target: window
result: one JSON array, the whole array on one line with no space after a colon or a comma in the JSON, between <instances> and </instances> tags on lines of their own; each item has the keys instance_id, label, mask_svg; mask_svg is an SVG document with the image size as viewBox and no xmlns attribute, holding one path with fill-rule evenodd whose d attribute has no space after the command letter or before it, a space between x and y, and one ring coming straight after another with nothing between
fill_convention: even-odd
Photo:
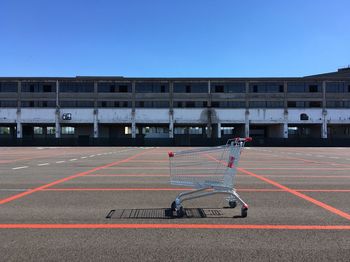
<instances>
[{"instance_id":1,"label":"window","mask_svg":"<svg viewBox=\"0 0 350 262\"><path fill-rule=\"evenodd\" d=\"M64 126L64 128L63 126L61 130L62 134L63 135L74 135L75 133L75 127Z\"/></svg>"},{"instance_id":2,"label":"window","mask_svg":"<svg viewBox=\"0 0 350 262\"><path fill-rule=\"evenodd\" d=\"M175 127L174 130L174 134L179 135L187 134L186 133L186 128L184 127Z\"/></svg>"},{"instance_id":3,"label":"window","mask_svg":"<svg viewBox=\"0 0 350 262\"><path fill-rule=\"evenodd\" d=\"M174 101L173 106L175 108L203 108L207 107L207 101Z\"/></svg>"},{"instance_id":4,"label":"window","mask_svg":"<svg viewBox=\"0 0 350 262\"><path fill-rule=\"evenodd\" d=\"M211 105L215 108L245 108L245 101L212 101Z\"/></svg>"},{"instance_id":5,"label":"window","mask_svg":"<svg viewBox=\"0 0 350 262\"><path fill-rule=\"evenodd\" d=\"M34 127L33 129L34 135L43 135L43 127Z\"/></svg>"},{"instance_id":6,"label":"window","mask_svg":"<svg viewBox=\"0 0 350 262\"><path fill-rule=\"evenodd\" d=\"M55 127L47 127L47 135L55 135Z\"/></svg>"},{"instance_id":7,"label":"window","mask_svg":"<svg viewBox=\"0 0 350 262\"><path fill-rule=\"evenodd\" d=\"M143 127L142 130L142 134L162 134L169 133L169 129L165 127Z\"/></svg>"},{"instance_id":8,"label":"window","mask_svg":"<svg viewBox=\"0 0 350 262\"><path fill-rule=\"evenodd\" d=\"M223 93L221 92L228 93L245 93L245 83L243 82L219 82L221 83L216 82L212 82L211 85L211 92L214 93Z\"/></svg>"},{"instance_id":9,"label":"window","mask_svg":"<svg viewBox=\"0 0 350 262\"><path fill-rule=\"evenodd\" d=\"M284 106L284 102L282 101L266 101L266 107L269 108L283 108Z\"/></svg>"},{"instance_id":10,"label":"window","mask_svg":"<svg viewBox=\"0 0 350 262\"><path fill-rule=\"evenodd\" d=\"M343 105L343 101L327 101L326 103L326 107L331 108L341 108L345 105Z\"/></svg>"},{"instance_id":11,"label":"window","mask_svg":"<svg viewBox=\"0 0 350 262\"><path fill-rule=\"evenodd\" d=\"M189 127L189 134L196 135L200 135L204 132L203 131L202 127Z\"/></svg>"},{"instance_id":12,"label":"window","mask_svg":"<svg viewBox=\"0 0 350 262\"><path fill-rule=\"evenodd\" d=\"M167 101L153 101L153 107L156 108L169 108L169 102Z\"/></svg>"},{"instance_id":13,"label":"window","mask_svg":"<svg viewBox=\"0 0 350 262\"><path fill-rule=\"evenodd\" d=\"M115 93L119 92L124 93L131 92L131 84L129 83L121 83L105 82L102 82L98 83L98 92L103 93Z\"/></svg>"},{"instance_id":14,"label":"window","mask_svg":"<svg viewBox=\"0 0 350 262\"><path fill-rule=\"evenodd\" d=\"M52 85L50 85L44 84L43 87L43 92L55 92L56 90L55 91Z\"/></svg>"},{"instance_id":15,"label":"window","mask_svg":"<svg viewBox=\"0 0 350 262\"><path fill-rule=\"evenodd\" d=\"M137 82L135 88L135 92L140 93L168 93L169 91L169 87L168 83L154 82Z\"/></svg>"},{"instance_id":16,"label":"window","mask_svg":"<svg viewBox=\"0 0 350 262\"><path fill-rule=\"evenodd\" d=\"M250 101L249 103L249 107L254 108L265 108L266 106L266 102L264 101Z\"/></svg>"},{"instance_id":17,"label":"window","mask_svg":"<svg viewBox=\"0 0 350 262\"><path fill-rule=\"evenodd\" d=\"M288 92L292 93L296 93L305 92L305 85L304 83L294 82L290 82L292 83L288 83L287 90Z\"/></svg>"},{"instance_id":18,"label":"window","mask_svg":"<svg viewBox=\"0 0 350 262\"><path fill-rule=\"evenodd\" d=\"M0 107L5 107L16 108L17 106L17 101L13 100L4 100L0 101Z\"/></svg>"},{"instance_id":19,"label":"window","mask_svg":"<svg viewBox=\"0 0 350 262\"><path fill-rule=\"evenodd\" d=\"M320 101L288 101L288 107L301 108L318 108L322 107L322 102Z\"/></svg>"},{"instance_id":20,"label":"window","mask_svg":"<svg viewBox=\"0 0 350 262\"><path fill-rule=\"evenodd\" d=\"M296 101L288 101L287 103L288 107L293 108L297 107L296 106Z\"/></svg>"},{"instance_id":21,"label":"window","mask_svg":"<svg viewBox=\"0 0 350 262\"><path fill-rule=\"evenodd\" d=\"M98 101L98 107L110 108L114 108L114 107L118 108L118 107L122 108L126 108L131 107L131 102L129 101Z\"/></svg>"},{"instance_id":22,"label":"window","mask_svg":"<svg viewBox=\"0 0 350 262\"><path fill-rule=\"evenodd\" d=\"M62 100L64 101L60 101L60 106L64 108L76 108L74 107L83 108L89 108L94 107L94 102L92 101L74 101Z\"/></svg>"},{"instance_id":23,"label":"window","mask_svg":"<svg viewBox=\"0 0 350 262\"><path fill-rule=\"evenodd\" d=\"M230 135L234 133L234 127L221 127L221 133L225 135Z\"/></svg>"},{"instance_id":24,"label":"window","mask_svg":"<svg viewBox=\"0 0 350 262\"><path fill-rule=\"evenodd\" d=\"M69 93L93 93L94 91L94 82L60 82L60 89L59 87L60 92L64 93L68 92Z\"/></svg>"},{"instance_id":25,"label":"window","mask_svg":"<svg viewBox=\"0 0 350 262\"><path fill-rule=\"evenodd\" d=\"M218 85L216 86L215 87L215 93L223 93L224 91L224 86L222 85Z\"/></svg>"},{"instance_id":26,"label":"window","mask_svg":"<svg viewBox=\"0 0 350 262\"><path fill-rule=\"evenodd\" d=\"M343 82L327 82L326 85L326 92L331 93L342 93L348 91L346 90L345 89L345 83Z\"/></svg>"},{"instance_id":27,"label":"window","mask_svg":"<svg viewBox=\"0 0 350 262\"><path fill-rule=\"evenodd\" d=\"M296 82L289 82L288 85L288 92L292 93L309 92L321 92L321 89L319 84L315 83Z\"/></svg>"},{"instance_id":28,"label":"window","mask_svg":"<svg viewBox=\"0 0 350 262\"><path fill-rule=\"evenodd\" d=\"M132 134L132 128L128 126L127 125L124 129L124 133L125 135L129 135Z\"/></svg>"},{"instance_id":29,"label":"window","mask_svg":"<svg viewBox=\"0 0 350 262\"><path fill-rule=\"evenodd\" d=\"M17 92L18 84L17 82L0 82L0 93L3 92Z\"/></svg>"},{"instance_id":30,"label":"window","mask_svg":"<svg viewBox=\"0 0 350 262\"><path fill-rule=\"evenodd\" d=\"M193 82L189 83L175 82L174 85L174 93L207 93L208 91L208 83L204 82Z\"/></svg>"},{"instance_id":31,"label":"window","mask_svg":"<svg viewBox=\"0 0 350 262\"><path fill-rule=\"evenodd\" d=\"M271 83L267 82L265 83L255 83L250 85L250 92L255 93L275 93L284 92L284 89L283 84L279 83Z\"/></svg>"},{"instance_id":32,"label":"window","mask_svg":"<svg viewBox=\"0 0 350 262\"><path fill-rule=\"evenodd\" d=\"M298 133L298 127L290 126L292 127L288 127L288 134L291 135L297 135Z\"/></svg>"},{"instance_id":33,"label":"window","mask_svg":"<svg viewBox=\"0 0 350 262\"><path fill-rule=\"evenodd\" d=\"M318 85L309 85L309 92L319 92L318 89Z\"/></svg>"},{"instance_id":34,"label":"window","mask_svg":"<svg viewBox=\"0 0 350 262\"><path fill-rule=\"evenodd\" d=\"M185 107L188 108L194 108L195 106L195 102L191 101L187 101L186 103L185 101Z\"/></svg>"},{"instance_id":35,"label":"window","mask_svg":"<svg viewBox=\"0 0 350 262\"><path fill-rule=\"evenodd\" d=\"M36 93L40 92L40 93L44 92L48 93L49 92L56 92L56 83L40 82L23 82L21 86L21 91L24 92Z\"/></svg>"},{"instance_id":36,"label":"window","mask_svg":"<svg viewBox=\"0 0 350 262\"><path fill-rule=\"evenodd\" d=\"M131 91L128 91L132 89L127 85L119 85L119 92L121 93L125 93L129 92Z\"/></svg>"},{"instance_id":37,"label":"window","mask_svg":"<svg viewBox=\"0 0 350 262\"><path fill-rule=\"evenodd\" d=\"M11 132L10 128L11 127L0 127L0 135L10 135L10 130Z\"/></svg>"},{"instance_id":38,"label":"window","mask_svg":"<svg viewBox=\"0 0 350 262\"><path fill-rule=\"evenodd\" d=\"M320 101L310 101L309 103L309 107L312 108L318 108L322 107L322 102Z\"/></svg>"}]
</instances>

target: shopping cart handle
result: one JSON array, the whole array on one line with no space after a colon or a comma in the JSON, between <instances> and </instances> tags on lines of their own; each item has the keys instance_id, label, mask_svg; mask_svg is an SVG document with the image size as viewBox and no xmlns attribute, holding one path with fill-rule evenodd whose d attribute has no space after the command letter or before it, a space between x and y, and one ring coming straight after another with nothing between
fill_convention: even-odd
<instances>
[{"instance_id":1,"label":"shopping cart handle","mask_svg":"<svg viewBox=\"0 0 350 262\"><path fill-rule=\"evenodd\" d=\"M174 157L174 152L170 151L169 153L168 151L168 156L170 157Z\"/></svg>"},{"instance_id":2,"label":"shopping cart handle","mask_svg":"<svg viewBox=\"0 0 350 262\"><path fill-rule=\"evenodd\" d=\"M253 140L252 137L240 138L241 137L236 137L232 140L243 142L251 142Z\"/></svg>"}]
</instances>

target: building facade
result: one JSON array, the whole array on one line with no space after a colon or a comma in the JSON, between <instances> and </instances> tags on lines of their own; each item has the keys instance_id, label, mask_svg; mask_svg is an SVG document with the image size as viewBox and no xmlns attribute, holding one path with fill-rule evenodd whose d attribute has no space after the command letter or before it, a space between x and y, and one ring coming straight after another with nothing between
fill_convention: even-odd
<instances>
[{"instance_id":1,"label":"building facade","mask_svg":"<svg viewBox=\"0 0 350 262\"><path fill-rule=\"evenodd\" d=\"M206 144L210 141L221 142L229 137L242 136L251 136L265 145L267 141L308 141L346 141L350 136L350 68L343 68L335 72L304 77L272 78L137 78L115 77L74 77L70 78L38 77L0 77L0 144L75 144L93 144L114 145L139 144L176 145Z\"/></svg>"}]
</instances>

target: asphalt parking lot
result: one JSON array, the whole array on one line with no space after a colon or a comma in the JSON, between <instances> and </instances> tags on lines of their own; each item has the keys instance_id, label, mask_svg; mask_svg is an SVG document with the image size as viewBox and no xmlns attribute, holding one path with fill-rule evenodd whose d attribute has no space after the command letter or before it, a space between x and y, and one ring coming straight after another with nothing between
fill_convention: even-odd
<instances>
[{"instance_id":1,"label":"asphalt parking lot","mask_svg":"<svg viewBox=\"0 0 350 262\"><path fill-rule=\"evenodd\" d=\"M178 193L189 189L169 184L169 165L167 152L180 150L185 148L128 147L80 147L62 148L42 147L10 148L2 147L0 152L0 251L3 261L63 261L89 261L106 260L129 261L141 260L150 261L158 260L171 261L215 260L220 261L246 260L267 261L274 260L349 261L350 251L350 148L274 148L248 147L242 153L236 180L237 191L249 205L248 217L241 218L239 209L222 208L228 205L220 195L186 202L185 207L189 212L187 216L180 218L165 216L162 211L167 210Z\"/></svg>"}]
</instances>

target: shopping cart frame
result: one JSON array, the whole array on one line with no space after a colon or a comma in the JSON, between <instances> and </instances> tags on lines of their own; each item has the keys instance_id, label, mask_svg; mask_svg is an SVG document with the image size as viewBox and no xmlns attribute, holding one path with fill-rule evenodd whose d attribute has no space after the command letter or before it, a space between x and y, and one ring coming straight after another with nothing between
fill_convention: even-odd
<instances>
[{"instance_id":1,"label":"shopping cart frame","mask_svg":"<svg viewBox=\"0 0 350 262\"><path fill-rule=\"evenodd\" d=\"M221 194L229 196L225 199L228 201L230 208L235 208L237 205L237 201L241 206L241 217L247 217L248 208L248 204L240 197L233 185L223 185L221 184L217 185L204 182L202 183L190 183L187 185L180 181L179 185L192 186L196 187L198 189L183 192L179 193L171 205L171 210L176 213L176 217L183 217L185 213L183 206L183 202L194 199L218 194ZM246 142L251 142L252 138L249 137L245 138L241 138L237 138L229 139L226 144L220 147L216 147L212 148L212 150L224 149L229 147L229 159L234 159L234 153L241 155L240 154L242 149L245 145ZM223 165L227 165L225 170L232 169L225 175L231 175L233 180L236 173L237 169L236 165L232 165L232 163L228 163L221 161L217 159L213 159L214 161L219 162ZM176 155L184 152L191 153L196 151L185 151L177 153L168 152L170 167L171 169L171 164L172 158L176 157ZM173 184L177 184L172 181L170 182ZM211 149L207 149L205 150L210 151Z\"/></svg>"}]
</instances>

